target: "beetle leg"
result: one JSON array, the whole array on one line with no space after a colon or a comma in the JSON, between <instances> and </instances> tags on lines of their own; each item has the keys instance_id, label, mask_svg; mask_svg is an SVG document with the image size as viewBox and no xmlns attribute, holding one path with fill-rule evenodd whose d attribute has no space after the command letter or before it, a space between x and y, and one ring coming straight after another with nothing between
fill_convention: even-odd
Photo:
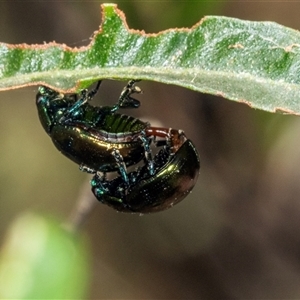
<instances>
[{"instance_id":1,"label":"beetle leg","mask_svg":"<svg viewBox=\"0 0 300 300\"><path fill-rule=\"evenodd\" d=\"M146 137L146 133L143 131L142 131L140 136L139 137L140 139L143 143L143 145L145 153L145 159L147 163L147 167L150 175L154 175L155 171L154 170L154 165L151 148L150 147L150 141L148 137Z\"/></svg>"},{"instance_id":2,"label":"beetle leg","mask_svg":"<svg viewBox=\"0 0 300 300\"><path fill-rule=\"evenodd\" d=\"M89 174L95 174L97 171L85 165L81 164L79 167L79 170L83 172L85 172Z\"/></svg>"},{"instance_id":3,"label":"beetle leg","mask_svg":"<svg viewBox=\"0 0 300 300\"><path fill-rule=\"evenodd\" d=\"M106 181L105 177L105 173L102 177L101 174L98 172L96 172L96 173L93 177L90 182L91 184L92 190L94 194L98 200L104 202L100 199L106 194L109 193L109 189L106 187L105 186Z\"/></svg>"},{"instance_id":4,"label":"beetle leg","mask_svg":"<svg viewBox=\"0 0 300 300\"><path fill-rule=\"evenodd\" d=\"M79 97L79 100L74 103L70 108L66 110L64 114L60 120L60 122L65 122L70 119L74 120L73 119L82 114L82 112L80 109L80 107L92 99L98 91L102 81L98 81L97 85L94 90L93 88L89 93L87 89L82 90Z\"/></svg>"},{"instance_id":5,"label":"beetle leg","mask_svg":"<svg viewBox=\"0 0 300 300\"><path fill-rule=\"evenodd\" d=\"M125 163L122 156L119 151L120 150L114 149L113 148L112 154L114 157L119 169L119 172L123 180L127 187L129 185L129 181L128 177L127 170Z\"/></svg>"},{"instance_id":6,"label":"beetle leg","mask_svg":"<svg viewBox=\"0 0 300 300\"><path fill-rule=\"evenodd\" d=\"M158 127L150 127L146 129L146 136L151 136L165 138L166 148L170 153L170 155L174 155L187 139L183 131L181 130L174 129L170 128L170 129ZM156 142L160 144L160 141Z\"/></svg>"},{"instance_id":7,"label":"beetle leg","mask_svg":"<svg viewBox=\"0 0 300 300\"><path fill-rule=\"evenodd\" d=\"M80 98L74 105L70 107L67 113L70 114L71 114L72 117L75 116L77 111L79 107L83 105L89 101L95 96L98 91L102 81L98 81L97 85L94 90L93 88L89 93L87 89L82 90L79 97Z\"/></svg>"},{"instance_id":8,"label":"beetle leg","mask_svg":"<svg viewBox=\"0 0 300 300\"><path fill-rule=\"evenodd\" d=\"M79 100L77 101L68 109L66 111L64 114L63 118L66 119L76 118L80 113L80 112L79 108L88 101L88 89L87 91L86 89L81 91Z\"/></svg>"},{"instance_id":9,"label":"beetle leg","mask_svg":"<svg viewBox=\"0 0 300 300\"><path fill-rule=\"evenodd\" d=\"M140 101L131 97L132 94L137 93L142 93L141 89L134 84L139 81L141 80L130 80L127 85L123 90L118 100L118 103L114 106L113 106L111 111L114 112L120 108L138 108L140 105Z\"/></svg>"},{"instance_id":10,"label":"beetle leg","mask_svg":"<svg viewBox=\"0 0 300 300\"><path fill-rule=\"evenodd\" d=\"M87 102L87 98L88 92L87 90L83 90L80 94L80 99L74 103L71 107L65 110L63 114L58 121L59 121L60 124L65 124L69 122L70 121L71 122L75 120L82 115L82 111L80 108L83 104Z\"/></svg>"},{"instance_id":11,"label":"beetle leg","mask_svg":"<svg viewBox=\"0 0 300 300\"><path fill-rule=\"evenodd\" d=\"M99 80L95 88L88 93L87 97L87 101L90 101L97 93L99 89L102 82L102 80Z\"/></svg>"}]
</instances>

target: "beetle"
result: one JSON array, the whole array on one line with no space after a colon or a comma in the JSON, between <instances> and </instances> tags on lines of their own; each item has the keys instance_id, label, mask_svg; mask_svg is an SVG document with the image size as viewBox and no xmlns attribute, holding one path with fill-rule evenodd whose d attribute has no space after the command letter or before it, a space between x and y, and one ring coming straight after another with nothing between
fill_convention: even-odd
<instances>
[{"instance_id":1,"label":"beetle","mask_svg":"<svg viewBox=\"0 0 300 300\"><path fill-rule=\"evenodd\" d=\"M148 123L128 115L117 113L120 108L139 108L140 102L131 96L136 93L141 93L141 89L135 85L138 80L131 80L123 90L115 106L92 106L89 102L95 95L100 87L101 81L97 84L96 88L90 91L84 90L77 94L62 94L45 86L40 86L36 98L36 103L40 121L44 129L51 138L54 144L59 151L74 162L79 165L80 170L93 174L91 182L92 191L98 200L122 212L150 213L167 209L182 200L192 189L196 183L200 167L200 163L197 151L191 141L187 139L183 131L169 128L153 127ZM108 179L108 174L118 173L116 177ZM157 149L154 156L152 152L153 147ZM129 170L131 166L133 170Z\"/></svg>"}]
</instances>

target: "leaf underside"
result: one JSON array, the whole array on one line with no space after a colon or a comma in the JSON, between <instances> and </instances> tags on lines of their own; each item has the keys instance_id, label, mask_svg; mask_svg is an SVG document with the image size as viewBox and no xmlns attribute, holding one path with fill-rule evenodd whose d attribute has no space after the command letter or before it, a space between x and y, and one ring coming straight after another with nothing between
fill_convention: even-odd
<instances>
[{"instance_id":1,"label":"leaf underside","mask_svg":"<svg viewBox=\"0 0 300 300\"><path fill-rule=\"evenodd\" d=\"M146 34L142 31L128 29L124 14L113 4L102 4L103 20L101 26L88 46L79 48L71 48L63 44L52 43L40 45L13 45L0 43L0 91L32 85L44 84L63 92L74 92L87 87L95 81L106 78L123 80L132 79L140 79L178 85L197 91L221 96L236 101L245 103L252 107L271 112L277 112L300 115L300 33L272 22L253 22L224 17L207 16L190 29L171 29L155 34Z\"/></svg>"}]
</instances>

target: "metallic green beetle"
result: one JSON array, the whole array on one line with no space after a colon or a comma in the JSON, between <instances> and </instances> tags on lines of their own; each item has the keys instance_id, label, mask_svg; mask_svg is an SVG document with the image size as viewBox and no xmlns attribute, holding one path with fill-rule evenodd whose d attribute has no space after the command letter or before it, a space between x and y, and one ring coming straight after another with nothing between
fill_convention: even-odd
<instances>
[{"instance_id":1,"label":"metallic green beetle","mask_svg":"<svg viewBox=\"0 0 300 300\"><path fill-rule=\"evenodd\" d=\"M36 101L39 117L42 125L59 151L80 166L80 169L94 175L91 181L92 191L99 201L123 212L149 213L167 209L185 198L195 185L199 173L200 163L197 152L193 144L181 130L153 127L148 123L127 115L116 113L119 108L136 108L140 105L139 101L131 97L132 94L142 92L139 88L135 86L136 80L131 80L123 90L116 105L109 107L94 107L89 102L97 92L101 82L99 81L96 88L90 91L84 90L78 94L61 94L45 86L41 86L36 97ZM116 172L116 178L108 179L108 173ZM157 147L158 151L153 156L151 146Z\"/></svg>"}]
</instances>

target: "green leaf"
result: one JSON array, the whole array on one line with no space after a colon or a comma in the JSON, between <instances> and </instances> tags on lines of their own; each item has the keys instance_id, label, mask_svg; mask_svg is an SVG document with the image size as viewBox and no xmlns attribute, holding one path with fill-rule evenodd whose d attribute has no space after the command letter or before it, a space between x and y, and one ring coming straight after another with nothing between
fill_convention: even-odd
<instances>
[{"instance_id":1,"label":"green leaf","mask_svg":"<svg viewBox=\"0 0 300 300\"><path fill-rule=\"evenodd\" d=\"M156 34L149 34L128 29L123 13L113 4L103 4L103 21L100 30L96 32L89 46L77 49L54 43L39 45L16 45L0 44L0 90L42 83L62 91L73 92L86 87L95 81L102 78L125 79L143 79L178 85L202 92L222 96L229 99L245 103L252 107L268 111L300 114L300 32L269 22L252 22L223 17L206 17L190 29L172 29Z\"/></svg>"},{"instance_id":2,"label":"green leaf","mask_svg":"<svg viewBox=\"0 0 300 300\"><path fill-rule=\"evenodd\" d=\"M57 222L51 219L42 217L31 213L26 213L20 217L14 222L7 235L0 253L0 299L78 299L83 298L86 291L88 268L87 260L88 262L87 252L84 246L84 240L78 236L74 236L61 228Z\"/></svg>"}]
</instances>

